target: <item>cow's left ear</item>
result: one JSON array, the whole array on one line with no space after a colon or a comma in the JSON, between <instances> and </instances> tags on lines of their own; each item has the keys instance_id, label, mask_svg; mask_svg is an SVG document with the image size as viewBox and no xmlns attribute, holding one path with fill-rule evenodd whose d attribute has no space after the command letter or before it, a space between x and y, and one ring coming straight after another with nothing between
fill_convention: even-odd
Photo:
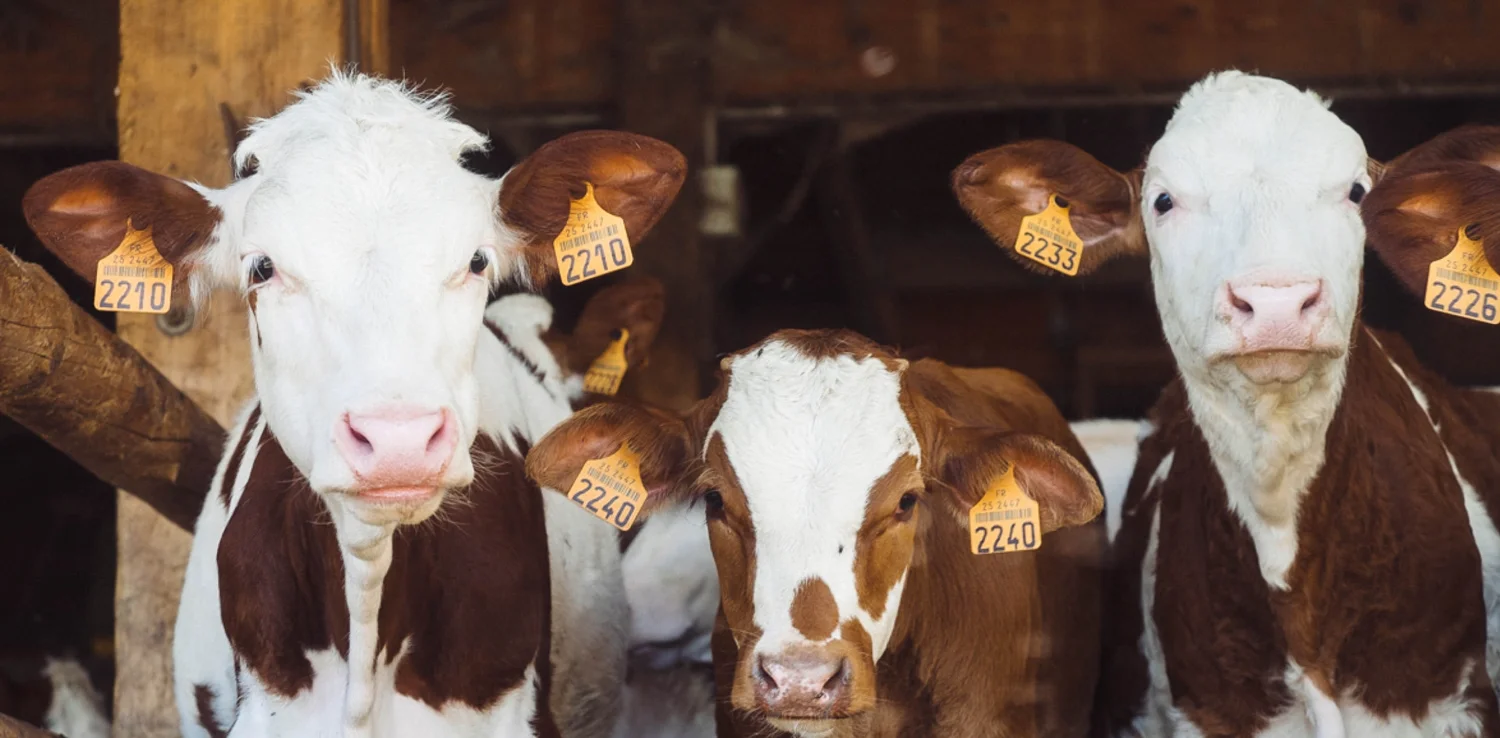
<instances>
[{"instance_id":1,"label":"cow's left ear","mask_svg":"<svg viewBox=\"0 0 1500 738\"><path fill-rule=\"evenodd\" d=\"M1366 227L1368 245L1408 291L1420 298L1425 294L1430 264L1454 250L1460 230L1473 226L1469 236L1483 242L1491 265L1500 263L1500 172L1476 161L1454 160L1415 167L1393 164L1360 205Z\"/></svg>"},{"instance_id":2,"label":"cow's left ear","mask_svg":"<svg viewBox=\"0 0 1500 738\"><path fill-rule=\"evenodd\" d=\"M1008 433L976 428L962 427L949 429L942 434L934 463L925 473L936 476L956 494L955 504L962 516L985 495L993 481L1002 475L1011 464L1015 467L1015 478L1024 493L1039 504L1042 533L1090 522L1103 510L1104 500L1095 480L1085 467L1058 445L1038 435L1023 433Z\"/></svg>"},{"instance_id":3,"label":"cow's left ear","mask_svg":"<svg viewBox=\"0 0 1500 738\"><path fill-rule=\"evenodd\" d=\"M557 271L552 243L566 223L571 201L584 197L587 183L593 186L595 200L607 212L623 219L628 237L633 245L646 235L675 199L688 170L684 156L673 146L647 136L615 131L583 131L558 138L542 146L508 172L500 185L499 208L501 221L524 238L522 255L531 284L541 286Z\"/></svg>"},{"instance_id":4,"label":"cow's left ear","mask_svg":"<svg viewBox=\"0 0 1500 738\"><path fill-rule=\"evenodd\" d=\"M627 445L637 455L642 483L646 489L647 498L640 511L643 517L684 491L683 478L692 465L691 445L685 420L669 412L623 401L605 401L580 410L556 426L531 448L526 457L526 472L537 484L566 494L574 484L584 465L590 461L608 457Z\"/></svg>"}]
</instances>

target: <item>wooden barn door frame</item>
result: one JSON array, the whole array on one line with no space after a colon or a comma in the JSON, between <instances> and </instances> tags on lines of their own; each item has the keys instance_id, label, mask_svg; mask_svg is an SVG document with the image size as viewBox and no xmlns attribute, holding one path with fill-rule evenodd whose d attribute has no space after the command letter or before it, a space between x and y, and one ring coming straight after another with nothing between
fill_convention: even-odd
<instances>
[{"instance_id":1,"label":"wooden barn door frame","mask_svg":"<svg viewBox=\"0 0 1500 738\"><path fill-rule=\"evenodd\" d=\"M230 141L224 125L225 112L238 121L271 114L283 107L299 84L326 76L329 61L356 61L363 70L383 72L389 60L387 0L222 0L184 3L179 0L121 0L120 17L121 54L118 93L120 160L213 187L230 183ZM133 496L119 494L115 645L117 672L113 708L117 736L174 736L180 731L172 688L172 636L191 537ZM117 332L211 415L226 426L253 391L244 303L235 294L217 294L204 314L189 317L191 327L172 336L152 316L120 315Z\"/></svg>"}]
</instances>

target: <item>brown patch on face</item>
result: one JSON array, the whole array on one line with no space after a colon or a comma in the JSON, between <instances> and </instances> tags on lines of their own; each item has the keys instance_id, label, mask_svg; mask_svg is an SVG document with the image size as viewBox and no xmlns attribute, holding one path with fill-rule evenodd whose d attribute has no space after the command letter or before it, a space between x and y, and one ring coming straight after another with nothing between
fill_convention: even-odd
<instances>
[{"instance_id":1,"label":"brown patch on face","mask_svg":"<svg viewBox=\"0 0 1500 738\"><path fill-rule=\"evenodd\" d=\"M755 554L756 538L744 492L729 461L722 439L716 434L708 441L705 477L717 487L724 502L724 513L718 516L710 515L708 523L709 538L719 578L722 610L727 624L737 634L758 631L754 623L754 580L757 562ZM752 645L740 641L741 648L748 648Z\"/></svg>"},{"instance_id":2,"label":"brown patch on face","mask_svg":"<svg viewBox=\"0 0 1500 738\"><path fill-rule=\"evenodd\" d=\"M903 518L898 507L900 497L909 491L923 489L916 456L904 455L896 460L891 467L872 487L865 513L866 517L857 538L853 565L860 608L877 620L884 615L889 592L906 572L911 562L915 536L914 516L920 512L916 509Z\"/></svg>"},{"instance_id":3,"label":"brown patch on face","mask_svg":"<svg viewBox=\"0 0 1500 738\"><path fill-rule=\"evenodd\" d=\"M838 607L828 585L820 578L806 579L800 583L794 595L790 610L790 616L793 627L806 638L812 641L821 641L830 637L838 623Z\"/></svg>"},{"instance_id":4,"label":"brown patch on face","mask_svg":"<svg viewBox=\"0 0 1500 738\"><path fill-rule=\"evenodd\" d=\"M251 411L243 430L232 451L218 492L220 500L227 510L231 502L233 487L249 443L260 417L260 411L258 403Z\"/></svg>"}]
</instances>

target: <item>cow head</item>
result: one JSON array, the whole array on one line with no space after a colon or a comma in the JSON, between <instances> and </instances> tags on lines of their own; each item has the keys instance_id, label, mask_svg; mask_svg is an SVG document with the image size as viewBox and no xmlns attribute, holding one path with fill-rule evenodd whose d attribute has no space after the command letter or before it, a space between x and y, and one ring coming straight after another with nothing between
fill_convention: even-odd
<instances>
[{"instance_id":1,"label":"cow head","mask_svg":"<svg viewBox=\"0 0 1500 738\"><path fill-rule=\"evenodd\" d=\"M175 267L179 299L203 300L215 287L238 291L248 303L256 390L269 427L313 490L367 523L418 522L439 508L444 491L469 484L474 474L468 448L481 426L474 361L488 289L507 275L541 284L553 274L552 241L568 217L569 201L592 183L599 204L624 219L630 237L639 240L669 205L684 178L684 160L674 148L650 138L617 132L581 132L548 143L498 180L466 171L462 155L488 145L483 135L455 120L441 97L419 94L396 82L336 74L269 119L256 122L235 153L239 167L252 172L222 189L205 188L119 162L94 163L59 172L36 183L24 198L27 219L46 245L78 272L92 279L97 261L116 248L128 228L150 229L157 248Z\"/></svg>"},{"instance_id":2,"label":"cow head","mask_svg":"<svg viewBox=\"0 0 1500 738\"><path fill-rule=\"evenodd\" d=\"M1008 252L1024 216L1041 211L1052 194L1070 203L1072 224L1085 244L1079 270L1086 271L1119 254L1149 254L1154 288L1165 334L1182 372L1190 380L1237 388L1239 394L1252 395L1267 385L1286 385L1310 377L1341 387L1343 361L1357 312L1365 233L1358 205L1372 186L1363 140L1315 95L1273 79L1226 71L1208 77L1188 90L1142 169L1119 173L1066 143L1041 141L1012 144L973 156L954 173L954 189L965 208Z\"/></svg>"},{"instance_id":3,"label":"cow head","mask_svg":"<svg viewBox=\"0 0 1500 738\"><path fill-rule=\"evenodd\" d=\"M1024 491L1040 503L1043 533L1093 519L1103 502L1089 473L1061 448L1039 436L960 426L909 382L907 361L857 335L842 331L781 331L755 346L724 359L718 390L683 417L617 402L595 405L562 423L532 449L527 471L545 487L568 490L583 464L628 444L640 457L640 470L649 494L646 510L668 498L697 497L706 509L710 541L720 581L722 610L739 649L732 694L735 708L761 713L780 728L813 735L824 731L828 720L857 715L875 705L875 666L895 631L905 579L922 534L966 536L967 515L992 479L1013 463Z\"/></svg>"}]
</instances>

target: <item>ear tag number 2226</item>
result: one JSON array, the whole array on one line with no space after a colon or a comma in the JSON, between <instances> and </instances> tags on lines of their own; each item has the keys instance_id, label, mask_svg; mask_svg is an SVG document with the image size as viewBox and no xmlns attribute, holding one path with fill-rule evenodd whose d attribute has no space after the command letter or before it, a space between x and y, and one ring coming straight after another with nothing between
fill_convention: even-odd
<instances>
[{"instance_id":1,"label":"ear tag number 2226","mask_svg":"<svg viewBox=\"0 0 1500 738\"><path fill-rule=\"evenodd\" d=\"M98 262L96 270L94 305L97 310L161 314L169 311L173 276L173 267L159 252L154 244L150 227L137 231L127 219L125 236L117 248Z\"/></svg>"},{"instance_id":2,"label":"ear tag number 2226","mask_svg":"<svg viewBox=\"0 0 1500 738\"><path fill-rule=\"evenodd\" d=\"M604 210L595 198L593 185L585 181L585 192L582 198L572 201L566 224L554 241L554 250L563 284L568 286L629 267L633 262L633 255L623 219Z\"/></svg>"},{"instance_id":3,"label":"ear tag number 2226","mask_svg":"<svg viewBox=\"0 0 1500 738\"><path fill-rule=\"evenodd\" d=\"M1015 478L1013 464L991 482L988 491L970 510L971 553L976 555L1037 550L1041 545L1039 504L1024 493Z\"/></svg>"},{"instance_id":4,"label":"ear tag number 2226","mask_svg":"<svg viewBox=\"0 0 1500 738\"><path fill-rule=\"evenodd\" d=\"M622 444L618 451L606 457L586 462L568 493L568 498L589 512L622 531L627 531L632 527L647 496L647 492L640 477L638 457L628 445Z\"/></svg>"},{"instance_id":5,"label":"ear tag number 2226","mask_svg":"<svg viewBox=\"0 0 1500 738\"><path fill-rule=\"evenodd\" d=\"M1042 211L1022 219L1014 247L1017 253L1041 265L1070 276L1076 276L1083 244L1071 225L1068 206L1055 194L1049 197L1048 206Z\"/></svg>"},{"instance_id":6,"label":"ear tag number 2226","mask_svg":"<svg viewBox=\"0 0 1500 738\"><path fill-rule=\"evenodd\" d=\"M1489 324L1500 324L1500 276L1486 258L1482 249L1482 242L1471 239L1464 229L1460 229L1456 246L1450 253L1430 264L1424 303L1429 309Z\"/></svg>"}]
</instances>

